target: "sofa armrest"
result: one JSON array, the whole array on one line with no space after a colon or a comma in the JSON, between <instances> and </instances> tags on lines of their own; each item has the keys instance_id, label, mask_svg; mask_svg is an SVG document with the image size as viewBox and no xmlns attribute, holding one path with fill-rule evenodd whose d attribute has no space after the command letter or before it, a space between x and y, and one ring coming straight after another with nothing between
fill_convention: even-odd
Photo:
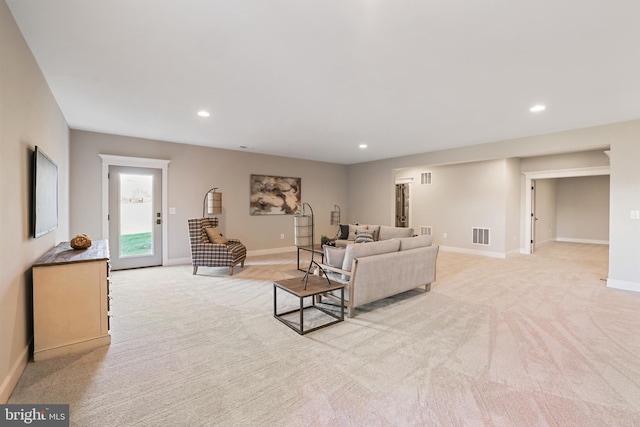
<instances>
[{"instance_id":1,"label":"sofa armrest","mask_svg":"<svg viewBox=\"0 0 640 427\"><path fill-rule=\"evenodd\" d=\"M317 264L324 270L329 271L341 274L347 276L351 276L351 271L344 270L339 268L330 266L325 264Z\"/></svg>"}]
</instances>

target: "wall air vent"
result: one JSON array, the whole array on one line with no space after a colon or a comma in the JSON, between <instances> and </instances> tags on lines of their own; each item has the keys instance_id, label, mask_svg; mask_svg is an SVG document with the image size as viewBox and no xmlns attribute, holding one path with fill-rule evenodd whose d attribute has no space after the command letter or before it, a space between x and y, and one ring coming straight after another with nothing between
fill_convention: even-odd
<instances>
[{"instance_id":1,"label":"wall air vent","mask_svg":"<svg viewBox=\"0 0 640 427\"><path fill-rule=\"evenodd\" d=\"M489 240L490 230L487 228L472 228L473 237L472 242L473 244L484 245L490 245Z\"/></svg>"},{"instance_id":2,"label":"wall air vent","mask_svg":"<svg viewBox=\"0 0 640 427\"><path fill-rule=\"evenodd\" d=\"M432 182L432 172L430 171L426 172L422 172L421 175L421 185L430 185Z\"/></svg>"},{"instance_id":3,"label":"wall air vent","mask_svg":"<svg viewBox=\"0 0 640 427\"><path fill-rule=\"evenodd\" d=\"M432 226L420 226L420 235L432 235Z\"/></svg>"}]
</instances>

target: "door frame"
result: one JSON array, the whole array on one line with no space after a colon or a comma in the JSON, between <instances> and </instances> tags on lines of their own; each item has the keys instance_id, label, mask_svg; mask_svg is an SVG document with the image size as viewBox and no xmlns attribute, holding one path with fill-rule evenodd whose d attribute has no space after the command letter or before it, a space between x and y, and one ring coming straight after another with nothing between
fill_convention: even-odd
<instances>
[{"instance_id":1,"label":"door frame","mask_svg":"<svg viewBox=\"0 0 640 427\"><path fill-rule=\"evenodd\" d=\"M590 167L570 169L527 172L522 172L525 177L524 188L524 195L525 207L523 212L524 230L524 247L521 248L521 253L526 254L531 254L532 226L531 227L532 201L532 181L539 179L560 178L606 175L610 175L610 166L600 166L598 167Z\"/></svg>"},{"instance_id":2,"label":"door frame","mask_svg":"<svg viewBox=\"0 0 640 427\"><path fill-rule=\"evenodd\" d=\"M538 219L536 216L536 179L531 179L530 191L531 212L530 217L530 231L531 237L529 241L529 253L532 254L535 252L536 236L536 222Z\"/></svg>"},{"instance_id":3,"label":"door frame","mask_svg":"<svg viewBox=\"0 0 640 427\"><path fill-rule=\"evenodd\" d=\"M168 231L166 226L168 207L167 193L168 185L168 167L170 160L147 158L99 154L102 162L102 239L108 239L109 235L109 223L108 219L109 209L109 179L108 175L110 166L122 166L161 169L162 181L162 202L161 206L162 228L162 265L168 265Z\"/></svg>"}]
</instances>

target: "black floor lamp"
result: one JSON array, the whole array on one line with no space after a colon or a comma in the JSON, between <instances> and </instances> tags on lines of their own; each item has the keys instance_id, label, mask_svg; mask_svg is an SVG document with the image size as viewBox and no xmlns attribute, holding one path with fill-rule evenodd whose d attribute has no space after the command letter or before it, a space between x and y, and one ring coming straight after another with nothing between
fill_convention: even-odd
<instances>
[{"instance_id":1,"label":"black floor lamp","mask_svg":"<svg viewBox=\"0 0 640 427\"><path fill-rule=\"evenodd\" d=\"M304 281L304 289L306 290L308 278L313 264L316 264L318 268L322 271L329 284L330 282L323 268L314 260L314 242L315 238L314 225L314 215L312 207L307 203L303 203L302 208L302 212L294 216L294 241L296 246L311 246L311 260L304 276L302 280ZM306 207L308 207L310 214L306 214Z\"/></svg>"}]
</instances>

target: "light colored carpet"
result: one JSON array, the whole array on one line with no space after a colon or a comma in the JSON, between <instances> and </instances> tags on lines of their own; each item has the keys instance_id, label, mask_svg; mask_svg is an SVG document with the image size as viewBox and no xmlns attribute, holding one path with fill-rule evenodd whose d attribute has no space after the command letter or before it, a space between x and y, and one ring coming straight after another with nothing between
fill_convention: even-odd
<instances>
[{"instance_id":1,"label":"light colored carpet","mask_svg":"<svg viewBox=\"0 0 640 427\"><path fill-rule=\"evenodd\" d=\"M355 318L301 337L273 318L273 288L269 277L295 277L295 254L253 258L230 279L224 269L202 269L197 276L191 275L191 265L114 272L112 281L113 305L112 345L85 353L29 364L9 403L70 403L72 425L87 426L173 425L274 426L330 425L335 426L640 426L640 294L605 288L608 247L567 243L548 243L532 256L516 255L504 260L441 251L438 261L438 279L429 293L417 290L359 309Z\"/></svg>"}]
</instances>

